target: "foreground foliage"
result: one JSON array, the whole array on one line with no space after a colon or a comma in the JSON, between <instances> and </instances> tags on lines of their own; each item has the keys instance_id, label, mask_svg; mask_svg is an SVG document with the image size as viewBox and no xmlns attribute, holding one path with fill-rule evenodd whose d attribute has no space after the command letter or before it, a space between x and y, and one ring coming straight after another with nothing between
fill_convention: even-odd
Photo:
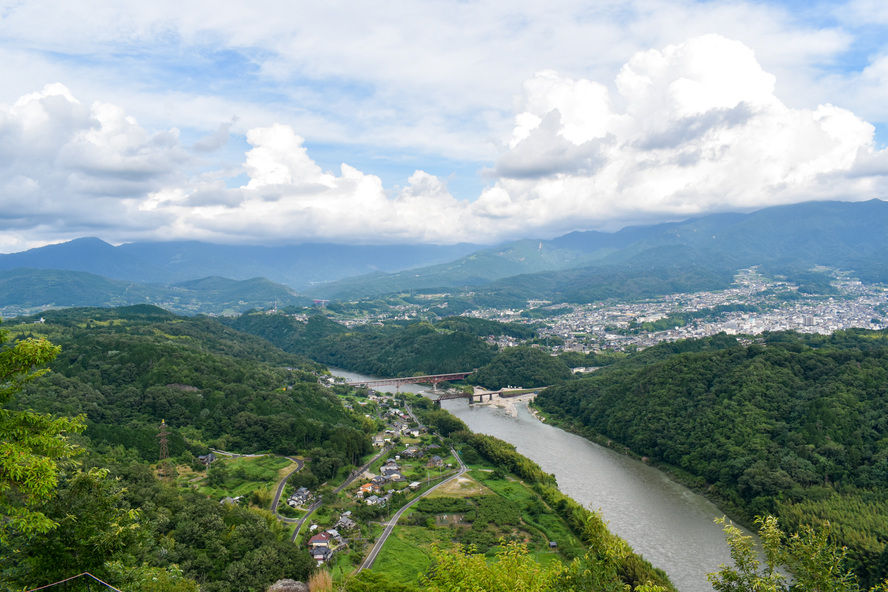
<instances>
[{"instance_id":1,"label":"foreground foliage","mask_svg":"<svg viewBox=\"0 0 888 592\"><path fill-rule=\"evenodd\" d=\"M45 366L57 356L60 349L45 339L26 339L13 344L6 344L8 332L0 329L0 517L0 542L4 542L12 531L30 534L46 533L58 524L35 507L51 497L58 480L59 462L74 456L78 451L64 435L82 431L84 427L82 418L56 418L27 409L13 410L8 408L14 395L20 392L25 385L46 373Z\"/></svg>"},{"instance_id":2,"label":"foreground foliage","mask_svg":"<svg viewBox=\"0 0 888 592\"><path fill-rule=\"evenodd\" d=\"M829 528L817 530L807 526L798 533L788 536L778 527L776 517L756 518L765 562L759 561L759 553L752 537L744 535L739 529L722 519L734 566L723 566L719 572L709 574L708 578L717 592L741 592L757 590L779 592L861 592L856 576L847 566L848 549L837 545L832 538ZM888 589L888 579L870 588L870 592L883 592ZM784 573L785 568L791 575Z\"/></svg>"},{"instance_id":3,"label":"foreground foliage","mask_svg":"<svg viewBox=\"0 0 888 592\"><path fill-rule=\"evenodd\" d=\"M489 563L484 555L470 552L450 551L436 553L436 563L429 575L421 579L422 589L432 592L450 592L454 590L462 590L466 592L508 592L523 591L546 592L555 589L557 579L565 569L561 564L554 563L544 567L528 555L526 547L515 543L508 543L498 548L494 561Z\"/></svg>"}]
</instances>

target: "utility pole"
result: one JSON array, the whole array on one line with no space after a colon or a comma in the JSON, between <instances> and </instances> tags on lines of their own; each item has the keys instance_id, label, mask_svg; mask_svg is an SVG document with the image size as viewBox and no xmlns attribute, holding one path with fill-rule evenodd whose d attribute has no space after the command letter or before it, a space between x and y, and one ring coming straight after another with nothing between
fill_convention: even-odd
<instances>
[{"instance_id":1,"label":"utility pole","mask_svg":"<svg viewBox=\"0 0 888 592\"><path fill-rule=\"evenodd\" d=\"M169 434L165 420L162 419L162 421L159 434L156 436L159 438L160 450L159 458L160 460L160 468L161 476L165 479L169 477L168 464L169 452L168 441L167 437Z\"/></svg>"}]
</instances>

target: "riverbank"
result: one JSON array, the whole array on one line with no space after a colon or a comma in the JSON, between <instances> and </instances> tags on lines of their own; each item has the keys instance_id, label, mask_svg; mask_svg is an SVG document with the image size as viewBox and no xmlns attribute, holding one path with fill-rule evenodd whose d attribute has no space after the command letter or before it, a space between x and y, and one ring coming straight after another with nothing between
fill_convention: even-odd
<instances>
[{"instance_id":1,"label":"riverbank","mask_svg":"<svg viewBox=\"0 0 888 592\"><path fill-rule=\"evenodd\" d=\"M533 409L520 402L494 399L492 403L470 405L464 400L445 401L443 407L467 424L472 431L490 435L514 445L518 453L534 461L545 471L555 475L560 490L586 508L599 510L610 531L625 540L633 550L655 565L664 569L675 586L683 592L713 592L705 574L718 571L720 565L732 562L721 527L713 521L726 514L704 497L697 495L657 469L613 447L602 446L536 418Z\"/></svg>"},{"instance_id":2,"label":"riverbank","mask_svg":"<svg viewBox=\"0 0 888 592\"><path fill-rule=\"evenodd\" d=\"M716 489L714 485L708 483L701 477L692 474L672 465L640 455L626 446L571 421L552 414L548 414L538 409L528 406L528 410L540 421L580 437L588 441L654 468L677 484L687 488L696 494L706 499L722 511L724 516L734 523L750 531L756 530L752 525L753 521L744 508L739 507Z\"/></svg>"},{"instance_id":3,"label":"riverbank","mask_svg":"<svg viewBox=\"0 0 888 592\"><path fill-rule=\"evenodd\" d=\"M702 497L681 486L660 471L616 450L597 445L582 437L550 425L535 418L535 409L527 407L533 398L532 392L516 396L470 404L466 398L442 401L442 407L464 422L476 434L486 434L513 445L518 453L536 463L545 472L555 476L559 489L585 509L598 511L607 524L608 530L626 541L633 550L655 565L665 570L675 587L683 592L713 592L705 574L717 571L721 564L730 564L731 558L721 527L713 521L725 514Z\"/></svg>"},{"instance_id":4,"label":"riverbank","mask_svg":"<svg viewBox=\"0 0 888 592\"><path fill-rule=\"evenodd\" d=\"M518 418L518 404L522 404L527 405L536 397L537 393L525 393L527 394L517 395L513 397L499 397L494 399L481 402L476 402L472 404L475 406L482 405L495 407L504 410L505 413L511 417Z\"/></svg>"}]
</instances>

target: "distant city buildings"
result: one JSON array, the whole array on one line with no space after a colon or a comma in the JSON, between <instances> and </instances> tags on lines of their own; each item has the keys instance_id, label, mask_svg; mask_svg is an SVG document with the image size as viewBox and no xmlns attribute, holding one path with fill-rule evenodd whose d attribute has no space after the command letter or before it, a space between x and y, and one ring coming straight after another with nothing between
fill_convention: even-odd
<instances>
[{"instance_id":1,"label":"distant city buildings","mask_svg":"<svg viewBox=\"0 0 888 592\"><path fill-rule=\"evenodd\" d=\"M489 308L466 311L462 316L525 324L542 324L537 342L554 352L571 351L583 353L642 349L663 341L706 337L722 332L734 335L757 335L767 331L791 330L806 333L829 333L842 329L857 328L880 329L886 326L885 312L888 307L888 288L880 285L867 285L834 272L833 286L838 293L830 297L802 295L795 286L786 282L766 279L753 268L738 272L732 288L720 291L670 295L634 302L612 301L589 304L568 304L537 300L528 300L527 309L541 310L570 308L570 312L532 319L521 316L522 310ZM434 297L452 294L426 295L422 304L399 304L380 314L363 314L360 318L336 319L347 326L395 320L426 318L434 313ZM485 341L502 348L524 345L526 341L506 335L489 335ZM677 315L684 315L685 320L670 327L661 325ZM719 306L728 311L711 315ZM646 324L659 330L645 329Z\"/></svg>"}]
</instances>

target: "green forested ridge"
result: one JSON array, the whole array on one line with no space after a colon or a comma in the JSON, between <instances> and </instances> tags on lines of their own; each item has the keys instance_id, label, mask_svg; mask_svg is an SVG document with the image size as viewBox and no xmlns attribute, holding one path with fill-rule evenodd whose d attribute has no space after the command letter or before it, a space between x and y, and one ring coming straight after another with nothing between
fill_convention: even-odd
<instances>
[{"instance_id":1,"label":"green forested ridge","mask_svg":"<svg viewBox=\"0 0 888 592\"><path fill-rule=\"evenodd\" d=\"M161 483L146 462L158 462L158 426L163 419L169 428L169 451L172 462L185 469L211 445L237 452L269 451L314 456L311 477L327 480L342 467L354 464L371 449L362 418L348 412L337 398L318 384L319 365L282 351L261 339L235 331L211 319L180 317L151 306L116 309L71 309L45 312L42 319L17 319L6 324L10 345L20 349L34 337L45 337L62 350L50 365L52 372L24 384L11 401L4 401L3 414L46 412L62 416L83 415L88 427L82 436L68 436L82 450L78 463L65 462L56 469L58 487L30 503L30 508L52 522L35 533L19 529L0 543L0 584L17 589L45 584L86 571L135 589L175 592L196 592L195 581L204 592L246 592L263 589L280 577L307 578L313 565L305 551L292 543L282 524L267 511L218 504L181 481L182 488ZM225 465L215 464L205 482L211 486L225 481ZM76 582L72 590L86 589L86 582ZM207 472L198 462L199 479Z\"/></svg>"},{"instance_id":2,"label":"green forested ridge","mask_svg":"<svg viewBox=\"0 0 888 592\"><path fill-rule=\"evenodd\" d=\"M286 351L304 355L325 364L376 376L405 376L466 371L482 366L493 359L495 351L479 337L499 328L504 335L526 334L528 329L512 325L458 318L446 319L433 325L426 322L412 322L407 324L365 325L350 330L321 315L312 315L306 323L285 315L246 314L226 322L236 329L263 337Z\"/></svg>"},{"instance_id":3,"label":"green forested ridge","mask_svg":"<svg viewBox=\"0 0 888 592\"><path fill-rule=\"evenodd\" d=\"M345 459L353 459L368 448L368 438L334 396L317 384L317 365L305 359L285 353L265 341L234 331L212 319L179 317L148 305L115 309L71 309L44 313L45 323L26 323L10 329L47 337L63 351L51 365L53 373L25 389L17 401L21 406L62 415L86 414L89 436L111 444L125 443L137 447L145 458L157 457L156 429L162 419L172 428L171 454L181 453L186 444L177 428L187 427L192 450L205 454L207 445L244 452L270 451L288 454L325 444L341 452Z\"/></svg>"},{"instance_id":4,"label":"green forested ridge","mask_svg":"<svg viewBox=\"0 0 888 592\"><path fill-rule=\"evenodd\" d=\"M570 369L562 358L552 356L547 352L539 348L522 346L504 349L489 363L467 378L470 383L481 385L490 389L499 389L509 386L517 386L527 388L533 388L547 386L572 378Z\"/></svg>"},{"instance_id":5,"label":"green forested ridge","mask_svg":"<svg viewBox=\"0 0 888 592\"><path fill-rule=\"evenodd\" d=\"M418 374L437 374L470 370L489 361L494 353L491 347L473 334L463 331L439 331L429 323L414 323L394 332L360 331L340 335L319 344L315 350L314 359L330 365L344 367L367 374L382 376L400 376Z\"/></svg>"},{"instance_id":6,"label":"green forested ridge","mask_svg":"<svg viewBox=\"0 0 888 592\"><path fill-rule=\"evenodd\" d=\"M534 327L523 325L463 317L449 317L433 323L415 321L404 324L365 325L350 330L320 314L312 315L304 322L289 316L252 313L225 322L237 329L263 337L287 351L301 354L323 363L353 371L378 376L405 376L478 370L469 379L470 383L496 389L511 385L532 388L550 385L571 378L570 370L564 359L551 356L539 348L523 347L509 348L499 351L481 338L505 336L528 340L536 335Z\"/></svg>"},{"instance_id":7,"label":"green forested ridge","mask_svg":"<svg viewBox=\"0 0 888 592\"><path fill-rule=\"evenodd\" d=\"M435 323L436 328L470 333L480 337L504 335L521 339L532 339L536 333L536 327L532 325L496 321L471 317L448 317Z\"/></svg>"},{"instance_id":8,"label":"green forested ridge","mask_svg":"<svg viewBox=\"0 0 888 592\"><path fill-rule=\"evenodd\" d=\"M888 527L886 510L888 469L888 336L885 332L842 331L829 336L773 333L745 347L727 336L655 346L601 370L588 378L562 384L543 392L535 403L544 411L583 432L611 439L639 454L670 465L699 479L698 483L748 516L777 513L791 531L807 524L833 524L833 535L852 550L850 560L863 581L872 583L884 576Z\"/></svg>"}]
</instances>

